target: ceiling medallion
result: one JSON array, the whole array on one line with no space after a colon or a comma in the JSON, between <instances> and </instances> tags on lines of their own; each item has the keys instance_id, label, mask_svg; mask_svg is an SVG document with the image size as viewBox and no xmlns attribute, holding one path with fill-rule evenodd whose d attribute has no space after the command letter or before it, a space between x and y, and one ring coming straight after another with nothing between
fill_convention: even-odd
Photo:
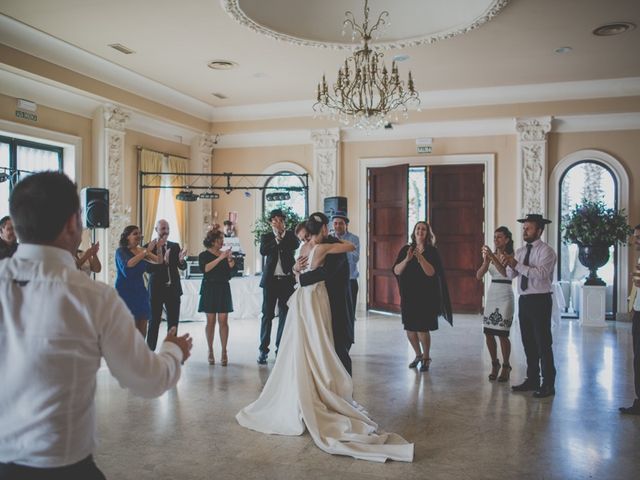
<instances>
[{"instance_id":1,"label":"ceiling medallion","mask_svg":"<svg viewBox=\"0 0 640 480\"><path fill-rule=\"evenodd\" d=\"M490 0L486 8L472 19L444 29L437 31L418 34L409 38L403 38L390 41L377 41L374 47L378 50L403 49L428 44L465 34L480 27L494 18L509 4L511 0ZM294 35L268 27L253 19L241 6L242 0L219 0L222 7L230 17L245 27L255 32L276 40L282 41L296 45L326 49L343 50L352 50L358 46L351 43L336 41L326 41L316 40L298 35Z\"/></svg>"},{"instance_id":2,"label":"ceiling medallion","mask_svg":"<svg viewBox=\"0 0 640 480\"><path fill-rule=\"evenodd\" d=\"M394 59L389 73L384 62L384 54L371 49L369 43L375 35L377 38L388 23L388 11L381 12L375 24L370 25L368 0L364 1L364 20L362 25L357 24L352 11L345 12L344 28L352 29L352 39L360 38L362 46L346 59L343 66L339 69L336 82L330 90L324 75L317 87L317 101L313 107L316 113L329 116L345 125L369 130L380 128L389 122L389 115L393 113L402 113L406 119L409 106L419 107L420 102L410 70L406 84L401 79Z\"/></svg>"}]
</instances>

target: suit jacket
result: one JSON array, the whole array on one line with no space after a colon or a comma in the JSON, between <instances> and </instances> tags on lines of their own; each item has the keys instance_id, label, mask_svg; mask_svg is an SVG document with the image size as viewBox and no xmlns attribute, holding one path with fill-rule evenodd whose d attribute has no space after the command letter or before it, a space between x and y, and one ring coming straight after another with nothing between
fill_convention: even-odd
<instances>
[{"instance_id":1,"label":"suit jacket","mask_svg":"<svg viewBox=\"0 0 640 480\"><path fill-rule=\"evenodd\" d=\"M181 249L179 243L167 242L165 247L170 250L169 260L168 264L159 264L147 263L146 270L149 274L149 289L151 293L159 287L166 285L169 280L169 272L171 280L171 287L177 290L179 296L183 293L181 285L180 275L177 269L184 270L187 268L186 261L179 263L179 253ZM151 252L157 255L158 248L154 247ZM148 244L143 247L147 248Z\"/></svg>"},{"instance_id":2,"label":"suit jacket","mask_svg":"<svg viewBox=\"0 0 640 480\"><path fill-rule=\"evenodd\" d=\"M340 342L347 345L354 343L354 323L350 285L350 271L347 253L327 255L323 266L309 272L300 275L299 280L301 286L310 285L321 281L325 281L330 303L332 318L332 324L335 342ZM331 236L327 238L327 243L335 243L339 240Z\"/></svg>"},{"instance_id":3,"label":"suit jacket","mask_svg":"<svg viewBox=\"0 0 640 480\"><path fill-rule=\"evenodd\" d=\"M260 254L264 257L264 265L260 285L263 289L269 282L274 281L274 273L278 261L278 257L280 258L281 266L284 273L291 276L291 282L294 283L295 279L292 274L292 269L295 262L294 254L299 245L299 241L296 237L293 231L286 230L284 237L280 243L276 242L275 234L271 232L262 235L260 243Z\"/></svg>"}]
</instances>

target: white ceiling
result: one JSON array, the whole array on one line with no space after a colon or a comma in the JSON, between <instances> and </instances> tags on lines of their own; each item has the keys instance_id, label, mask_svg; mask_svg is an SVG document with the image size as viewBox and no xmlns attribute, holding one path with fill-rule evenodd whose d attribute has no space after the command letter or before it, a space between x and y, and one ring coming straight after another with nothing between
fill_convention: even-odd
<instances>
[{"instance_id":1,"label":"white ceiling","mask_svg":"<svg viewBox=\"0 0 640 480\"><path fill-rule=\"evenodd\" d=\"M295 45L265 37L241 25L226 13L220 0L109 0L0 0L0 13L47 34L27 38L14 28L0 28L0 42L126 89L135 90L123 80L132 72L159 91L191 101L195 108L204 104L221 107L308 101L313 99L317 82L324 72L331 82L348 52ZM512 0L495 18L469 33L432 44L385 52L388 64L393 54L408 54L411 58L400 65L402 75L411 68L417 89L427 94L434 91L640 77L640 27L617 37L598 38L590 34L595 27L613 21L630 21L640 26L640 0ZM292 31L319 35L323 24L332 35L341 30L344 11L350 7L360 19L362 1L296 0L304 9L287 10L287 0L260 0L259 5L269 5L269 17L276 28L284 28L283 19L295 25ZM398 38L405 24L408 37L414 35L421 23L414 20L428 14L401 13L399 5L416 6L416 2L371 0L371 15L376 17L383 5L390 10L392 28L388 40ZM206 64L213 59L227 59L237 63L239 67L228 71L213 71ZM112 66L107 77L92 66L87 54L97 60L107 60ZM124 55L107 46L119 42L136 51L134 55ZM565 46L573 47L571 53L560 55L553 50ZM469 13L463 6L466 0L455 0L456 10ZM425 29L442 27L425 20ZM211 93L221 93L229 98L220 101ZM246 0L247 11L259 2ZM74 60L69 51L78 53Z\"/></svg>"}]
</instances>

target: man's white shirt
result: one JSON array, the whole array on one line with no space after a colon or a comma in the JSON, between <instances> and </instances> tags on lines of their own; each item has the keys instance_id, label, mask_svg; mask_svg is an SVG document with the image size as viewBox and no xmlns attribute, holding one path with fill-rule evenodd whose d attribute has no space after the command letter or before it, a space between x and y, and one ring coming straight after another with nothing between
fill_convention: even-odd
<instances>
[{"instance_id":1,"label":"man's white shirt","mask_svg":"<svg viewBox=\"0 0 640 480\"><path fill-rule=\"evenodd\" d=\"M164 341L158 355L150 351L135 326L133 317L113 287L91 280L77 268L70 252L54 247L22 244L12 258L0 261L0 395L0 463L13 462L35 467L56 467L76 463L92 453L95 446L95 407L96 375L102 356L121 386L142 397L156 397L176 384L180 376L182 352L177 345Z\"/></svg>"}]
</instances>

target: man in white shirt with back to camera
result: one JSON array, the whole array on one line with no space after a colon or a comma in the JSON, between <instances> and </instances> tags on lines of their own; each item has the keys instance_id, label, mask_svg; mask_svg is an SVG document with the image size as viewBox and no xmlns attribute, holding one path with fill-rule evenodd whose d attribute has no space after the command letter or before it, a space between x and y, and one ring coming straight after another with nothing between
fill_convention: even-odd
<instances>
[{"instance_id":1,"label":"man in white shirt with back to camera","mask_svg":"<svg viewBox=\"0 0 640 480\"><path fill-rule=\"evenodd\" d=\"M61 172L42 172L27 177L16 185L10 199L10 212L22 246L12 258L0 261L0 401L0 479L105 479L91 457L95 444L95 407L96 375L102 356L121 386L140 396L150 398L159 396L177 384L182 364L189 356L193 342L188 335L177 337L174 331L169 333L158 354L151 352L137 331L131 313L113 288L99 282L87 281L86 274L76 269L75 256L82 234L81 210L76 186Z\"/></svg>"}]
</instances>

